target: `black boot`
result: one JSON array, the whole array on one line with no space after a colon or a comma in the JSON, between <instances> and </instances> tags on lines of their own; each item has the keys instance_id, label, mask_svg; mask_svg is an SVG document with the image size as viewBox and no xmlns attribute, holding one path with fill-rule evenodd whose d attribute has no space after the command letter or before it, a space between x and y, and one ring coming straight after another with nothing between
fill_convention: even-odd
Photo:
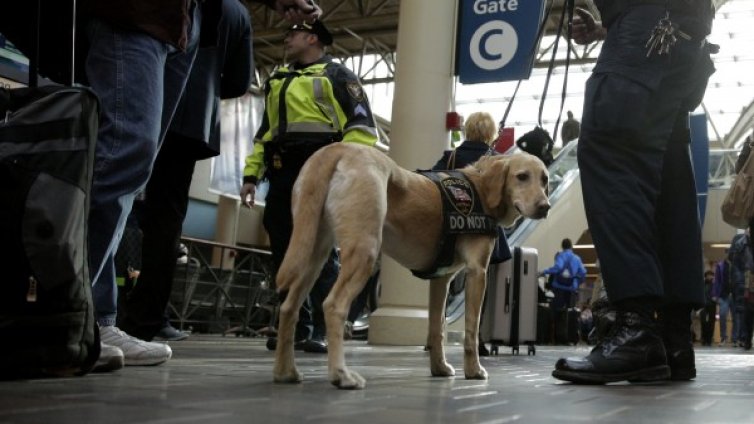
<instances>
[{"instance_id":1,"label":"black boot","mask_svg":"<svg viewBox=\"0 0 754 424\"><path fill-rule=\"evenodd\" d=\"M660 326L663 340L667 355L668 364L671 370L671 374L670 379L676 381L687 381L696 378L695 357L692 340L691 327L691 306L674 305L661 308L658 312L658 322Z\"/></svg>"},{"instance_id":2,"label":"black boot","mask_svg":"<svg viewBox=\"0 0 754 424\"><path fill-rule=\"evenodd\" d=\"M621 310L617 312L615 324L610 334L592 350L590 354L583 358L562 358L558 360L552 375L557 379L584 384L600 384L623 381L650 381L665 380L670 377L670 369L667 364L666 355L662 340L653 321L648 314Z\"/></svg>"}]
</instances>

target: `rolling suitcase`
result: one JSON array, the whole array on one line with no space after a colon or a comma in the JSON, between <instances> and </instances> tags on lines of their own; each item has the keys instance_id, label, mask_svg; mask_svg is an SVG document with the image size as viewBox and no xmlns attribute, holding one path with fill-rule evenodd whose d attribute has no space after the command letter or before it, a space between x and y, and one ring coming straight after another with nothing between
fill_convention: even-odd
<instances>
[{"instance_id":1,"label":"rolling suitcase","mask_svg":"<svg viewBox=\"0 0 754 424\"><path fill-rule=\"evenodd\" d=\"M527 354L532 355L536 353L535 343L537 336L537 296L538 292L537 275L537 249L523 247L514 247L512 260L490 267L489 273L493 276L487 287L480 331L480 339L493 345L490 353L497 354L499 345L511 346L513 354L518 354L520 345L524 344L528 345Z\"/></svg>"},{"instance_id":2,"label":"rolling suitcase","mask_svg":"<svg viewBox=\"0 0 754 424\"><path fill-rule=\"evenodd\" d=\"M90 370L98 358L100 349L99 336L94 319L87 256L86 241L89 197L98 124L98 100L89 89L66 86L35 87L35 60L32 56L30 71L30 88L0 89L0 234L4 235L0 248L0 267L3 271L3 282L0 286L0 340L4 341L0 354L0 378L80 375Z\"/></svg>"}]
</instances>

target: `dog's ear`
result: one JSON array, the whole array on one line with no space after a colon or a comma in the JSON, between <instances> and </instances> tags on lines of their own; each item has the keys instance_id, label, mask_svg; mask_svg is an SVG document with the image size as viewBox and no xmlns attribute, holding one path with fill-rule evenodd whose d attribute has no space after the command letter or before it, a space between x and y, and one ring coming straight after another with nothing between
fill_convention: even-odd
<instances>
[{"instance_id":1,"label":"dog's ear","mask_svg":"<svg viewBox=\"0 0 754 424\"><path fill-rule=\"evenodd\" d=\"M485 161L485 166L481 169L482 175L482 189L484 193L487 205L490 209L504 215L504 211L500 209L503 205L503 198L509 167L508 158L495 157Z\"/></svg>"}]
</instances>

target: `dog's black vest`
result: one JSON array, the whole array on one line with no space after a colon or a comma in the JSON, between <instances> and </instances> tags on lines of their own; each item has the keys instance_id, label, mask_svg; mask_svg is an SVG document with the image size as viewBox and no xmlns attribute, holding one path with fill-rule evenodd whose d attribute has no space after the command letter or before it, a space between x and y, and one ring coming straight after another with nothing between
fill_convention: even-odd
<instances>
[{"instance_id":1,"label":"dog's black vest","mask_svg":"<svg viewBox=\"0 0 754 424\"><path fill-rule=\"evenodd\" d=\"M430 279L447 274L447 268L451 266L454 260L456 240L459 234L485 234L497 236L497 222L490 216L485 214L476 189L463 173L456 171L444 171L440 172L426 171L418 171L418 173L432 180L438 187L441 193L443 217L442 233L436 250L438 253L432 266L424 270L410 270L417 278Z\"/></svg>"}]
</instances>

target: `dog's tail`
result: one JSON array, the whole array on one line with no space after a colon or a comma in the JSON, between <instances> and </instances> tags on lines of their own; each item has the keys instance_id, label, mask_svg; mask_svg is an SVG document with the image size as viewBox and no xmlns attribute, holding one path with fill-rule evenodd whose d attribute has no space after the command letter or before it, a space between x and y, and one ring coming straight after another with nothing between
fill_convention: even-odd
<instances>
[{"instance_id":1,"label":"dog's tail","mask_svg":"<svg viewBox=\"0 0 754 424\"><path fill-rule=\"evenodd\" d=\"M298 177L294 186L292 204L293 230L286 254L278 272L276 281L278 292L287 291L298 275L307 273L312 261L312 256L317 254L316 248L328 193L330 189L329 185L341 156L337 144L319 150L307 160Z\"/></svg>"}]
</instances>

